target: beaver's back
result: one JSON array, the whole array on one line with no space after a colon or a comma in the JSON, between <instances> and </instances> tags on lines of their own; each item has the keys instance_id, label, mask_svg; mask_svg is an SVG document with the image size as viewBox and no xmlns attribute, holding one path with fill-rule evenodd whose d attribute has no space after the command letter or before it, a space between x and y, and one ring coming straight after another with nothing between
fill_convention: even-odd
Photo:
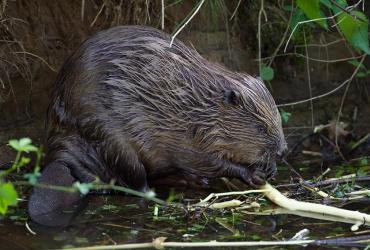
<instances>
[{"instance_id":1,"label":"beaver's back","mask_svg":"<svg viewBox=\"0 0 370 250\"><path fill-rule=\"evenodd\" d=\"M98 133L113 132L122 135L129 133L132 140L141 139L145 131L145 143L149 142L148 134L160 136L159 133L164 132L167 138L171 138L170 133L184 133L190 129L189 124L197 124L202 117L208 116L216 107L211 92L218 88L227 87L227 82L222 79L228 74L216 66L209 64L194 51L177 41L170 47L170 36L153 28L137 26L120 26L99 33L85 42L67 61L60 73L58 78L49 112L49 120L54 124L83 128L85 134L91 136ZM209 126L214 126L212 119L209 119Z\"/></svg>"},{"instance_id":2,"label":"beaver's back","mask_svg":"<svg viewBox=\"0 0 370 250\"><path fill-rule=\"evenodd\" d=\"M49 111L49 137L64 131L77 134L90 142L96 142L97 151L106 151L109 146L117 150L124 147L129 143L148 169L160 166L167 168L172 165L188 165L180 159L189 160L193 154L204 155L211 154L216 158L231 158L235 161L245 164L259 160L269 161L270 156L262 155L269 150L273 151L277 148L282 148L285 142L282 134L280 117L272 97L262 83L253 77L229 71L205 60L196 52L177 40L170 46L171 37L161 31L149 27L133 26L119 26L99 33L86 41L82 45L67 61L60 73L56 84L52 101ZM228 93L235 93L233 98L241 99L235 103L223 100Z\"/></svg>"}]
</instances>

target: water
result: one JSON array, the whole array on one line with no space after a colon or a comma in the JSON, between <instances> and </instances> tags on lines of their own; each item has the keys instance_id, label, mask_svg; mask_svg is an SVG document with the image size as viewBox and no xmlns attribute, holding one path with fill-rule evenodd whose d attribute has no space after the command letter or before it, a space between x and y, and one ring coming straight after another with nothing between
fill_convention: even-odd
<instances>
[{"instance_id":1,"label":"water","mask_svg":"<svg viewBox=\"0 0 370 250\"><path fill-rule=\"evenodd\" d=\"M289 239L297 232L305 228L310 230L310 239L322 239L326 237L338 237L353 236L348 224L309 219L291 215L257 216L228 211L224 212L218 211L204 213L200 211L187 213L185 210L177 209L159 208L158 216L154 216L154 204L138 198L114 194L116 195L90 195L78 209L77 214L70 211L71 219L68 226L61 228L54 228L41 226L28 221L26 210L26 202L21 202L19 207L14 211L10 217L0 220L0 249L53 249L71 247L98 245L107 245L150 242L157 237L167 237L167 241L208 241L212 240L223 241L248 241ZM175 193L181 196L184 201L189 201L193 203L213 192L225 191L225 185L220 182L214 182L211 189L203 190L179 190ZM370 213L368 200L361 203L352 204L350 208ZM36 236L28 231L25 225L27 220L31 229L36 232ZM164 190L158 192L162 198L168 197L168 192ZM361 230L368 230L367 234L370 234L370 228L362 227ZM266 203L262 200L257 201L261 203ZM298 247L290 247L294 250ZM284 247L280 249L288 249Z\"/></svg>"}]
</instances>

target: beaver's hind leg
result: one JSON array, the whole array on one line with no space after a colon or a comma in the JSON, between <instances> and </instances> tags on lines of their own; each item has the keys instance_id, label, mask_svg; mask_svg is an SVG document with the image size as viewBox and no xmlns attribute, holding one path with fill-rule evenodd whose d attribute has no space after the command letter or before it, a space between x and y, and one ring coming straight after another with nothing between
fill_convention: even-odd
<instances>
[{"instance_id":1,"label":"beaver's hind leg","mask_svg":"<svg viewBox=\"0 0 370 250\"><path fill-rule=\"evenodd\" d=\"M102 182L108 183L115 179L121 185L144 192L148 190L145 168L141 162L135 150L127 143L117 143L117 138L106 139L103 144L99 141L93 140L87 141L76 134L62 135L59 134L49 139L46 165L43 170L37 186L34 189L28 204L29 215L33 220L42 224L60 224L54 219L65 210L69 209L81 199L81 195L77 192L68 192L57 190L53 186L71 187L75 182L88 183L92 182L98 178Z\"/></svg>"},{"instance_id":2,"label":"beaver's hind leg","mask_svg":"<svg viewBox=\"0 0 370 250\"><path fill-rule=\"evenodd\" d=\"M127 142L122 138L111 138L111 140L107 139L105 144L107 145L101 149L104 151L103 156L105 162L109 169L113 171L113 175L119 185L126 186L133 189L143 192L145 192L149 190L147 182L147 175L146 170L136 150Z\"/></svg>"},{"instance_id":3,"label":"beaver's hind leg","mask_svg":"<svg viewBox=\"0 0 370 250\"><path fill-rule=\"evenodd\" d=\"M96 176L101 172L103 167L96 152L93 147L77 135L69 135L65 136L60 135L49 138L49 145L47 155L46 164L42 171L41 176L38 181L38 186L35 187L28 203L28 209L30 217L35 221L43 224L55 226L65 224L63 210L69 210L81 199L81 195L77 192L68 192L62 191L57 187L72 187L73 183L78 181L82 183L88 183L94 181Z\"/></svg>"},{"instance_id":4,"label":"beaver's hind leg","mask_svg":"<svg viewBox=\"0 0 370 250\"><path fill-rule=\"evenodd\" d=\"M71 169L59 162L52 162L45 167L40 178L38 183L41 185L46 186L50 185L50 187L40 188L42 187L35 187L28 203L28 213L32 220L41 224L51 226L63 226L69 223L69 217L64 216L63 211L72 209L73 205L78 203L81 198L80 194L77 192L69 192L59 191L52 187L71 187L77 180L71 173Z\"/></svg>"}]
</instances>

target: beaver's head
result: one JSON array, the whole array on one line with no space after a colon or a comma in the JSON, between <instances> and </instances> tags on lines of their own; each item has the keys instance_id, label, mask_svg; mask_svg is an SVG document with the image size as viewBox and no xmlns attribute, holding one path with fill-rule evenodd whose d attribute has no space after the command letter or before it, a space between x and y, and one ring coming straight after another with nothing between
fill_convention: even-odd
<instances>
[{"instance_id":1,"label":"beaver's head","mask_svg":"<svg viewBox=\"0 0 370 250\"><path fill-rule=\"evenodd\" d=\"M282 129L281 118L273 98L263 83L259 80L250 76L242 75L238 82L233 79L228 79L227 83L223 85L222 94L219 99L217 115L218 119L213 132L211 143L208 148L214 150L219 156L233 163L247 167L254 165L269 169L270 173L266 178L270 178L276 173L276 160L281 157L287 146Z\"/></svg>"}]
</instances>

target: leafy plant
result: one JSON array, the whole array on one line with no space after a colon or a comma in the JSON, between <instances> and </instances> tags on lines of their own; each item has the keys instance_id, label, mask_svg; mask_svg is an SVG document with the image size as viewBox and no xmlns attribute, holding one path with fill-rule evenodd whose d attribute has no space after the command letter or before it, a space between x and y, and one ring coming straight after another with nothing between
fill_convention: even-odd
<instances>
[{"instance_id":1,"label":"leafy plant","mask_svg":"<svg viewBox=\"0 0 370 250\"><path fill-rule=\"evenodd\" d=\"M273 79L274 77L274 72L273 68L270 67L266 65L262 65L261 70L261 78L266 81L269 81Z\"/></svg>"},{"instance_id":2,"label":"leafy plant","mask_svg":"<svg viewBox=\"0 0 370 250\"><path fill-rule=\"evenodd\" d=\"M17 205L18 194L15 188L15 185L28 185L32 186L43 185L37 183L37 179L41 175L40 170L40 163L42 155L42 147L39 148L33 145L31 139L27 138L23 138L19 140L14 139L9 141L8 145L18 152L14 162L10 168L0 171L0 214L5 215L8 211L8 207ZM86 195L91 189L98 190L109 189L134 195L153 201L159 204L166 204L166 202L160 199L156 198L156 194L152 191L144 193L128 188L121 186L117 186L112 183L110 184L105 184L96 179L96 181L89 183L85 183L75 182L71 187L59 186L52 186L48 185L48 188L54 189L67 192L74 192L79 191L82 195ZM31 161L29 153L36 154L36 162L33 171L25 173L23 177L26 181L9 182L6 179L8 175L16 171L17 173L22 168L28 165Z\"/></svg>"},{"instance_id":3,"label":"leafy plant","mask_svg":"<svg viewBox=\"0 0 370 250\"><path fill-rule=\"evenodd\" d=\"M350 14L344 12L339 15L337 19L338 26L346 39L353 47L361 50L370 55L369 41L368 36L368 30L369 22L366 16L362 12L358 11L351 11Z\"/></svg>"},{"instance_id":4,"label":"leafy plant","mask_svg":"<svg viewBox=\"0 0 370 250\"><path fill-rule=\"evenodd\" d=\"M360 50L370 55L368 32L369 21L365 14L361 11L356 9L357 5L349 6L346 0L296 0L297 7L294 11L293 17L291 23L291 29L295 28L299 22L311 20L315 22L307 22L307 25L312 25L312 23L317 23L321 28L328 29L327 20L331 19L336 23L332 26L338 26L340 31L348 42L356 49ZM288 10L290 8L284 8Z\"/></svg>"},{"instance_id":5,"label":"leafy plant","mask_svg":"<svg viewBox=\"0 0 370 250\"><path fill-rule=\"evenodd\" d=\"M23 138L19 140L14 139L9 141L9 146L16 150L17 154L15 160L10 168L7 169L0 172L0 214L6 214L8 210L9 206L16 206L17 202L18 194L15 188L13 183L6 181L6 176L15 171L19 172L20 169L30 163L31 159L27 156L24 156L24 153L29 153L31 152L36 153L37 158L36 162L36 166L33 173L26 174L24 177L32 184L35 184L39 175L39 164L41 157L41 149L33 145L31 139L27 138Z\"/></svg>"},{"instance_id":6,"label":"leafy plant","mask_svg":"<svg viewBox=\"0 0 370 250\"><path fill-rule=\"evenodd\" d=\"M353 60L346 61L350 64L356 67L359 67L359 71L357 72L356 77L361 78L368 77L366 76L370 75L370 70L367 69L364 64L361 64L360 66L360 62L356 60L353 59Z\"/></svg>"},{"instance_id":7,"label":"leafy plant","mask_svg":"<svg viewBox=\"0 0 370 250\"><path fill-rule=\"evenodd\" d=\"M288 122L291 115L291 113L284 111L286 110L280 109L280 113L283 123L287 123Z\"/></svg>"},{"instance_id":8,"label":"leafy plant","mask_svg":"<svg viewBox=\"0 0 370 250\"><path fill-rule=\"evenodd\" d=\"M296 2L298 7L300 8L307 17L313 20L317 20L316 22L321 26L326 29L327 29L328 26L326 20L322 18L324 17L321 11L320 10L320 0L297 0Z\"/></svg>"},{"instance_id":9,"label":"leafy plant","mask_svg":"<svg viewBox=\"0 0 370 250\"><path fill-rule=\"evenodd\" d=\"M0 179L0 214L4 214L8 211L8 207L17 205L17 200L18 196L16 191L12 183L8 182L2 182Z\"/></svg>"}]
</instances>

